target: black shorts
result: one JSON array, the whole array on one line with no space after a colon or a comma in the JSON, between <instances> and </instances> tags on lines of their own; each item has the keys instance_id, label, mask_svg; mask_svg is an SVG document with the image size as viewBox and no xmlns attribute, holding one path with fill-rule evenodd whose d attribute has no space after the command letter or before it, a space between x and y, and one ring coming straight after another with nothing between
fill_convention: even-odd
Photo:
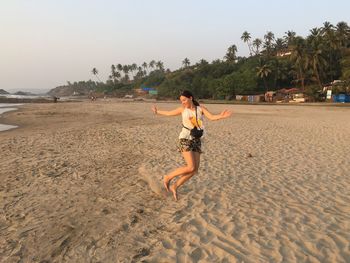
<instances>
[{"instance_id":1,"label":"black shorts","mask_svg":"<svg viewBox=\"0 0 350 263\"><path fill-rule=\"evenodd\" d=\"M178 147L178 151L181 152L185 152L189 151L202 153L201 148L201 139L199 138L191 139L185 139L181 138L183 139L179 139Z\"/></svg>"}]
</instances>

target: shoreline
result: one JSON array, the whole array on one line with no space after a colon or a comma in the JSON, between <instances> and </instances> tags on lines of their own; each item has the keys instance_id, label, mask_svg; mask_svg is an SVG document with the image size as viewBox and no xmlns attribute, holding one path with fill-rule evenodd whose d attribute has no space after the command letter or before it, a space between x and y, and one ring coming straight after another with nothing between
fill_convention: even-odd
<instances>
[{"instance_id":1,"label":"shoreline","mask_svg":"<svg viewBox=\"0 0 350 263\"><path fill-rule=\"evenodd\" d=\"M0 132L9 131L7 130L12 130L19 127L18 125L8 124L3 122L3 118L4 118L6 113L8 113L15 112L19 110L19 108L10 106L10 104L6 104L2 105L0 102ZM22 105L23 104L16 104L12 106L18 106L18 107Z\"/></svg>"}]
</instances>

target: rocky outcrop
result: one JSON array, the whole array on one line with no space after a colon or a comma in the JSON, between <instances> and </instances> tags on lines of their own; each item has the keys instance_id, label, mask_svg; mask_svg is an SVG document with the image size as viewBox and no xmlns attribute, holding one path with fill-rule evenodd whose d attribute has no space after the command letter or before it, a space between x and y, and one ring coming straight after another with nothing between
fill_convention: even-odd
<instances>
[{"instance_id":1,"label":"rocky outcrop","mask_svg":"<svg viewBox=\"0 0 350 263\"><path fill-rule=\"evenodd\" d=\"M10 94L10 93L2 89L0 89L0 94Z\"/></svg>"},{"instance_id":2,"label":"rocky outcrop","mask_svg":"<svg viewBox=\"0 0 350 263\"><path fill-rule=\"evenodd\" d=\"M61 97L74 96L79 96L86 95L90 94L91 91L90 90L87 86L86 88L81 87L65 86L60 86L50 90L47 94L51 96Z\"/></svg>"}]
</instances>

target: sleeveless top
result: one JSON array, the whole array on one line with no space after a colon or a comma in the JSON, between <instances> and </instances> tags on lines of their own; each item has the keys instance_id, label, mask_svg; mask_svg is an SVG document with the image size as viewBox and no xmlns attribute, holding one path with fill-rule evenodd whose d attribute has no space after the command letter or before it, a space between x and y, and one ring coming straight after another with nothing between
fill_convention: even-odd
<instances>
[{"instance_id":1,"label":"sleeveless top","mask_svg":"<svg viewBox=\"0 0 350 263\"><path fill-rule=\"evenodd\" d=\"M203 115L202 110L200 106L196 106L197 112L197 123L196 120L196 115L194 110L192 111L191 109L185 108L182 113L182 125L186 127L185 129L183 126L179 136L179 139L187 139L192 140L193 138L190 134L190 130L194 128L196 126L201 129L204 129L203 122Z\"/></svg>"}]
</instances>

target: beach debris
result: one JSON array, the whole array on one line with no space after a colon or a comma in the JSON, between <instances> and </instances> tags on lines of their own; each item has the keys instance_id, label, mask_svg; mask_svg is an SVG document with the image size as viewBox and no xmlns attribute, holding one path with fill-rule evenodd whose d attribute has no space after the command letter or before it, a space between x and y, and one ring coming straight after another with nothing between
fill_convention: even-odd
<instances>
[{"instance_id":1,"label":"beach debris","mask_svg":"<svg viewBox=\"0 0 350 263\"><path fill-rule=\"evenodd\" d=\"M248 153L247 156L249 158L253 157L254 156L250 153Z\"/></svg>"},{"instance_id":2,"label":"beach debris","mask_svg":"<svg viewBox=\"0 0 350 263\"><path fill-rule=\"evenodd\" d=\"M145 247L143 247L138 249L137 249L136 253L138 253L133 256L131 263L132 262L138 262L139 259L143 257L148 256L150 253L150 249Z\"/></svg>"},{"instance_id":3,"label":"beach debris","mask_svg":"<svg viewBox=\"0 0 350 263\"><path fill-rule=\"evenodd\" d=\"M132 226L136 224L139 220L137 216L136 215L132 215L130 219L130 225Z\"/></svg>"},{"instance_id":4,"label":"beach debris","mask_svg":"<svg viewBox=\"0 0 350 263\"><path fill-rule=\"evenodd\" d=\"M105 215L110 214L110 211L106 208L104 208L102 211L102 213L107 214Z\"/></svg>"},{"instance_id":5,"label":"beach debris","mask_svg":"<svg viewBox=\"0 0 350 263\"><path fill-rule=\"evenodd\" d=\"M140 214L144 213L144 210L141 208L137 209L136 212Z\"/></svg>"}]
</instances>

